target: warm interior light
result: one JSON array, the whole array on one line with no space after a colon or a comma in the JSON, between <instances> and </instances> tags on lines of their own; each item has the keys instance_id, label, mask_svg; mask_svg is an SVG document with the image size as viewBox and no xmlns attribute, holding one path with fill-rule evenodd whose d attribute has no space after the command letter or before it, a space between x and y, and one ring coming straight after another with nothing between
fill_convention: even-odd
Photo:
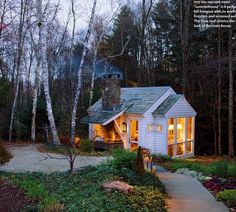
<instances>
[{"instance_id":1,"label":"warm interior light","mask_svg":"<svg viewBox=\"0 0 236 212\"><path fill-rule=\"evenodd\" d=\"M127 125L124 121L121 126L121 131L123 132L127 132Z\"/></svg>"},{"instance_id":2,"label":"warm interior light","mask_svg":"<svg viewBox=\"0 0 236 212\"><path fill-rule=\"evenodd\" d=\"M177 128L178 130L182 130L183 129L182 124L177 124Z\"/></svg>"},{"instance_id":3,"label":"warm interior light","mask_svg":"<svg viewBox=\"0 0 236 212\"><path fill-rule=\"evenodd\" d=\"M175 125L171 124L168 126L168 130L174 130L174 126Z\"/></svg>"}]
</instances>

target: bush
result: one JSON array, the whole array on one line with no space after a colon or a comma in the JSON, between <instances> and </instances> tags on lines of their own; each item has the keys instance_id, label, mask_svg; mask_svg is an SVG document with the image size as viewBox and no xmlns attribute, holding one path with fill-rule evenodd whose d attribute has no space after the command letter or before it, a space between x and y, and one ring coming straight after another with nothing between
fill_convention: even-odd
<instances>
[{"instance_id":1,"label":"bush","mask_svg":"<svg viewBox=\"0 0 236 212\"><path fill-rule=\"evenodd\" d=\"M92 147L91 142L87 139L81 139L80 142L80 149L83 153L84 152L90 153L92 151Z\"/></svg>"},{"instance_id":2,"label":"bush","mask_svg":"<svg viewBox=\"0 0 236 212\"><path fill-rule=\"evenodd\" d=\"M227 202L229 204L236 203L236 189L231 189L233 190L225 190L218 193L217 192L217 196L216 194L218 200L221 200Z\"/></svg>"},{"instance_id":3,"label":"bush","mask_svg":"<svg viewBox=\"0 0 236 212\"><path fill-rule=\"evenodd\" d=\"M220 177L227 177L228 173L227 175L228 171L228 162L226 161L219 161L217 162L216 162L212 164L214 167L213 174L214 174Z\"/></svg>"},{"instance_id":4,"label":"bush","mask_svg":"<svg viewBox=\"0 0 236 212\"><path fill-rule=\"evenodd\" d=\"M171 156L159 154L153 154L151 155L154 161L157 162L163 162L172 161L172 160Z\"/></svg>"},{"instance_id":5,"label":"bush","mask_svg":"<svg viewBox=\"0 0 236 212\"><path fill-rule=\"evenodd\" d=\"M143 159L141 146L139 146L138 149L137 155L136 157L135 166L134 168L137 175L142 176L145 172Z\"/></svg>"},{"instance_id":6,"label":"bush","mask_svg":"<svg viewBox=\"0 0 236 212\"><path fill-rule=\"evenodd\" d=\"M229 164L228 169L228 176L231 177L236 178L236 162L231 163L233 164Z\"/></svg>"},{"instance_id":7,"label":"bush","mask_svg":"<svg viewBox=\"0 0 236 212\"><path fill-rule=\"evenodd\" d=\"M131 152L127 150L121 149L116 149L118 150L114 150L112 156L113 156L112 165L115 168L119 170L125 168L133 171L134 169L134 165L136 157L136 153L135 152Z\"/></svg>"},{"instance_id":8,"label":"bush","mask_svg":"<svg viewBox=\"0 0 236 212\"><path fill-rule=\"evenodd\" d=\"M1 165L7 162L13 157L1 143L0 144L0 165Z\"/></svg>"}]
</instances>

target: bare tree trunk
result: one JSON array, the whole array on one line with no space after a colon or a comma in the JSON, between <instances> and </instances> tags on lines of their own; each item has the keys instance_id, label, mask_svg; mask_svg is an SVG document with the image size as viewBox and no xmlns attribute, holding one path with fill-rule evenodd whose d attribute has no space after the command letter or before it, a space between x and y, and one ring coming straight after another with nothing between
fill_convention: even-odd
<instances>
[{"instance_id":1,"label":"bare tree trunk","mask_svg":"<svg viewBox=\"0 0 236 212\"><path fill-rule=\"evenodd\" d=\"M21 0L20 17L20 21L18 31L18 37L17 50L16 69L16 87L15 92L12 109L11 116L9 134L9 142L11 142L12 138L12 134L14 119L16 107L17 100L19 92L19 87L21 72L21 66L22 60L23 46L24 40L23 36L24 32L24 27L26 12L26 3L22 0Z\"/></svg>"},{"instance_id":2,"label":"bare tree trunk","mask_svg":"<svg viewBox=\"0 0 236 212\"><path fill-rule=\"evenodd\" d=\"M233 131L233 79L232 56L232 46L233 48L232 39L232 28L229 29L228 46L228 51L229 69L229 109L228 126L228 132L229 150L229 154L230 156L234 156L234 148Z\"/></svg>"},{"instance_id":3,"label":"bare tree trunk","mask_svg":"<svg viewBox=\"0 0 236 212\"><path fill-rule=\"evenodd\" d=\"M45 23L43 23L42 3L42 0L38 0L38 4L39 20L39 27L41 31L41 40L39 40L39 55L41 58L41 65L43 76L43 83L45 96L47 108L47 113L51 131L53 139L53 144L58 145L60 144L59 138L58 136L54 118L52 107L52 103L50 95L49 86L49 76L47 62L47 49L46 44L47 46L46 37L46 28Z\"/></svg>"},{"instance_id":4,"label":"bare tree trunk","mask_svg":"<svg viewBox=\"0 0 236 212\"><path fill-rule=\"evenodd\" d=\"M221 97L222 99L221 94L221 60L221 32L219 28L218 31L218 98L217 111L218 127L218 140L217 138L218 144L218 149L219 155L222 155L221 132ZM217 150L216 151L217 153Z\"/></svg>"},{"instance_id":5,"label":"bare tree trunk","mask_svg":"<svg viewBox=\"0 0 236 212\"><path fill-rule=\"evenodd\" d=\"M33 94L33 101L32 114L31 131L31 141L34 142L35 142L35 132L36 122L35 124L36 117L36 113L38 97L38 93L40 80L40 74L39 74L41 66L41 55L38 54L42 44L42 26L41 28L42 22L42 4L39 0L38 2L38 13L37 11L38 19L38 37L38 51L36 52L37 62L35 72L35 80Z\"/></svg>"},{"instance_id":6,"label":"bare tree trunk","mask_svg":"<svg viewBox=\"0 0 236 212\"><path fill-rule=\"evenodd\" d=\"M75 134L76 120L77 110L78 106L78 102L80 94L82 83L82 73L85 57L87 50L89 40L93 23L94 19L96 6L97 0L94 0L93 6L90 19L88 28L84 42L84 46L83 50L80 64L78 69L77 82L78 80L77 85L76 92L74 100L72 113L71 120L71 143L74 143Z\"/></svg>"}]
</instances>

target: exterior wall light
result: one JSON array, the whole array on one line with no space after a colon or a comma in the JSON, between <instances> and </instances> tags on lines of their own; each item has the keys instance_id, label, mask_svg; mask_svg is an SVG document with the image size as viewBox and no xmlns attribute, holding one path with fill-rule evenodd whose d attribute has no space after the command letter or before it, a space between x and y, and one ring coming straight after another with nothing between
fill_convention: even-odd
<instances>
[{"instance_id":1,"label":"exterior wall light","mask_svg":"<svg viewBox=\"0 0 236 212\"><path fill-rule=\"evenodd\" d=\"M124 121L121 126L121 130L123 133L127 132L127 125Z\"/></svg>"}]
</instances>

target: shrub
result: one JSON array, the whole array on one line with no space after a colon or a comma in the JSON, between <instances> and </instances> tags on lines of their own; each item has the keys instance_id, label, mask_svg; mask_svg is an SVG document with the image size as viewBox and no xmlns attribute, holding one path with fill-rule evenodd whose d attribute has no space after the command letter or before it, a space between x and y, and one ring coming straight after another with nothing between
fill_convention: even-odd
<instances>
[{"instance_id":1,"label":"shrub","mask_svg":"<svg viewBox=\"0 0 236 212\"><path fill-rule=\"evenodd\" d=\"M68 136L62 136L62 134L59 138L61 144L69 146L71 146L70 139L70 137Z\"/></svg>"},{"instance_id":2,"label":"shrub","mask_svg":"<svg viewBox=\"0 0 236 212\"><path fill-rule=\"evenodd\" d=\"M232 189L230 190L225 190L218 193L217 194L216 196L218 200L221 200L227 202L229 204L236 203L236 189Z\"/></svg>"},{"instance_id":3,"label":"shrub","mask_svg":"<svg viewBox=\"0 0 236 212\"><path fill-rule=\"evenodd\" d=\"M143 159L141 146L139 146L138 149L137 155L136 157L135 166L134 168L137 175L142 176L145 172Z\"/></svg>"},{"instance_id":4,"label":"shrub","mask_svg":"<svg viewBox=\"0 0 236 212\"><path fill-rule=\"evenodd\" d=\"M7 162L13 157L1 143L0 144L0 165L1 165Z\"/></svg>"},{"instance_id":5,"label":"shrub","mask_svg":"<svg viewBox=\"0 0 236 212\"><path fill-rule=\"evenodd\" d=\"M127 150L121 149L116 149L118 150L114 150L112 156L113 156L112 165L115 168L119 170L123 168L125 168L133 171L134 169L134 165L136 157L136 153L135 152L131 152Z\"/></svg>"},{"instance_id":6,"label":"shrub","mask_svg":"<svg viewBox=\"0 0 236 212\"><path fill-rule=\"evenodd\" d=\"M87 139L81 139L80 142L80 149L83 153L84 152L90 153L92 151L92 147L91 142Z\"/></svg>"},{"instance_id":7,"label":"shrub","mask_svg":"<svg viewBox=\"0 0 236 212\"><path fill-rule=\"evenodd\" d=\"M236 162L231 163L233 164L229 164L228 169L228 176L231 177L236 178Z\"/></svg>"},{"instance_id":8,"label":"shrub","mask_svg":"<svg viewBox=\"0 0 236 212\"><path fill-rule=\"evenodd\" d=\"M212 164L215 168L213 171L213 175L214 174L220 177L227 177L228 169L228 162L226 161L220 161L216 162Z\"/></svg>"},{"instance_id":9,"label":"shrub","mask_svg":"<svg viewBox=\"0 0 236 212\"><path fill-rule=\"evenodd\" d=\"M154 161L157 162L163 162L172 161L172 160L171 156L159 154L153 154L151 155Z\"/></svg>"}]
</instances>

